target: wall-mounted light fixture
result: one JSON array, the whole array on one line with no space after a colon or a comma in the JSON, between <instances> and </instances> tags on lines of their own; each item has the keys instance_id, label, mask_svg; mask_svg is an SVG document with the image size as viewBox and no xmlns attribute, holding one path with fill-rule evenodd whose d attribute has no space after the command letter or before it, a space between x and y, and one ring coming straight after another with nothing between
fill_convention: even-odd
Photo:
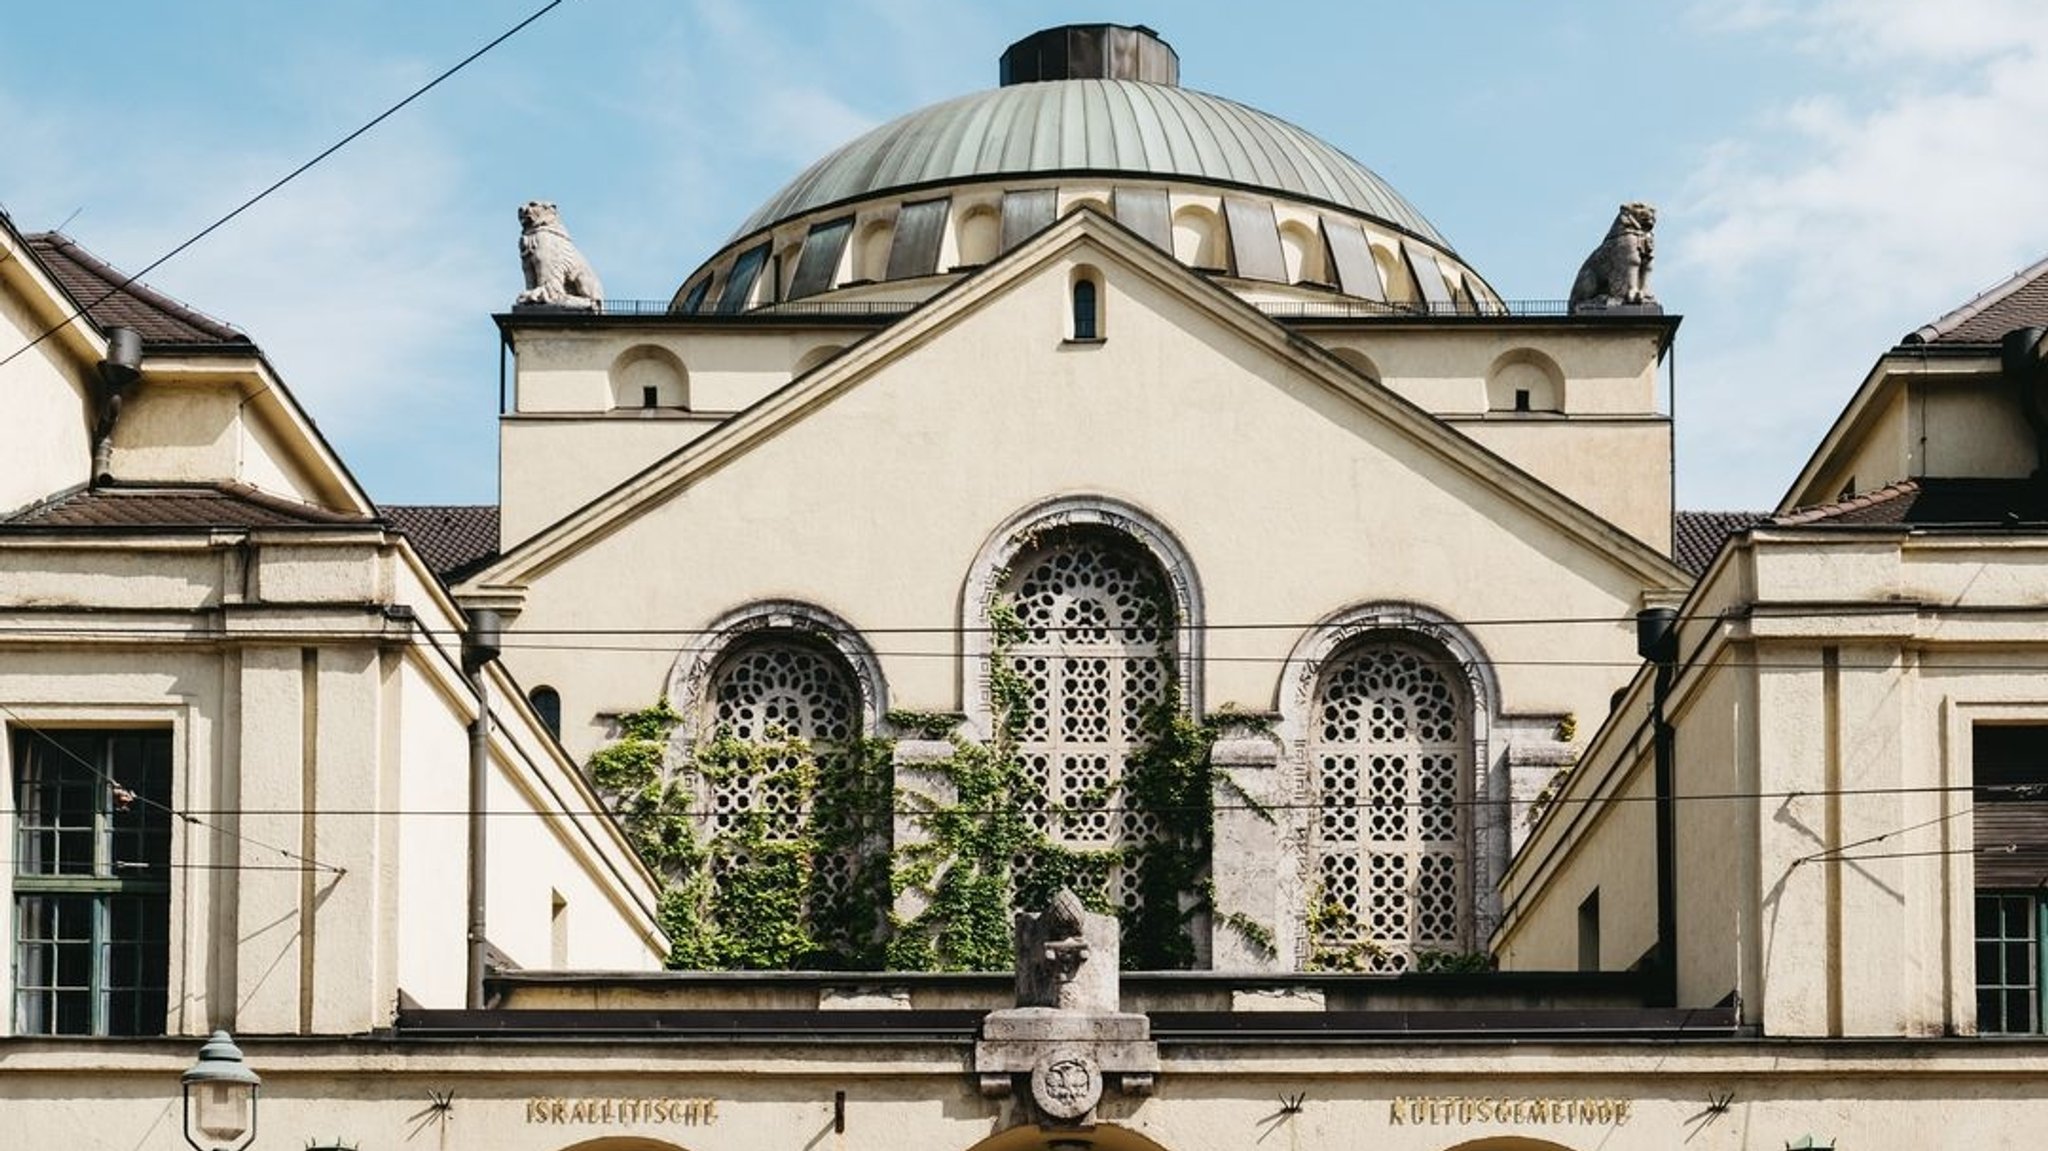
<instances>
[{"instance_id":1,"label":"wall-mounted light fixture","mask_svg":"<svg viewBox=\"0 0 2048 1151\"><path fill-rule=\"evenodd\" d=\"M217 1030L202 1047L197 1062L181 1076L184 1115L183 1136L196 1151L244 1151L255 1138L260 1077L244 1062L243 1055L226 1030Z\"/></svg>"}]
</instances>

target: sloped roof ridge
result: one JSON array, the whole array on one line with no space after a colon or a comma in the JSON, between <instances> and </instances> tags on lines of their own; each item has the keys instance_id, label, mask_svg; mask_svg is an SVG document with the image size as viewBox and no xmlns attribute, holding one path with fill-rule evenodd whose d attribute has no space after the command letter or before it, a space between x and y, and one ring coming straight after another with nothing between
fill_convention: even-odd
<instances>
[{"instance_id":1,"label":"sloped roof ridge","mask_svg":"<svg viewBox=\"0 0 2048 1151\"><path fill-rule=\"evenodd\" d=\"M1999 303L2048 274L2048 255L1983 290L1958 307L1907 334L1903 343L1933 343L1958 330Z\"/></svg>"},{"instance_id":2,"label":"sloped roof ridge","mask_svg":"<svg viewBox=\"0 0 2048 1151\"><path fill-rule=\"evenodd\" d=\"M171 322L190 327L205 341L244 343L252 342L244 332L138 280L133 280L125 273L97 256L60 231L25 234L24 239L47 264L53 259L63 260L104 287L81 295L78 277L57 276L74 303L101 327L117 326L124 317L100 315L123 296ZM144 338L178 343L177 336L167 330L143 331Z\"/></svg>"},{"instance_id":3,"label":"sloped roof ridge","mask_svg":"<svg viewBox=\"0 0 2048 1151\"><path fill-rule=\"evenodd\" d=\"M1799 508L1771 517L1769 523L1780 526L1793 526L1823 521L1848 513L1873 507L1917 494L1922 488L1916 479L1906 479L1836 501Z\"/></svg>"},{"instance_id":4,"label":"sloped roof ridge","mask_svg":"<svg viewBox=\"0 0 2048 1151\"><path fill-rule=\"evenodd\" d=\"M57 492L0 520L0 524L27 527L111 527L190 526L257 527L290 524L305 526L369 526L377 521L271 493L240 482L112 482L95 487L78 486Z\"/></svg>"}]
</instances>

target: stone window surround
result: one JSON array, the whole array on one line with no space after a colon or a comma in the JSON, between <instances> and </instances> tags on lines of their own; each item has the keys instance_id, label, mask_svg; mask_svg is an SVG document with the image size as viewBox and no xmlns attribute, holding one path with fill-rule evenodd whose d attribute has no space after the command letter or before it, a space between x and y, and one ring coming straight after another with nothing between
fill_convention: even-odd
<instances>
[{"instance_id":1,"label":"stone window surround","mask_svg":"<svg viewBox=\"0 0 2048 1151\"><path fill-rule=\"evenodd\" d=\"M1496 769L1493 731L1500 722L1500 689L1491 661L1475 638L1447 614L1417 602L1390 600L1359 604L1326 616L1300 638L1286 660L1279 681L1279 714L1274 730L1281 767L1285 770L1281 793L1292 806L1286 843L1295 858L1282 862L1281 873L1298 886L1291 902L1304 913L1316 860L1312 859L1310 732L1323 670L1333 659L1355 644L1383 638L1444 652L1457 664L1469 709L1470 761L1465 800L1472 803L1465 825L1466 853L1465 897L1472 914L1472 947L1484 947L1501 915L1495 886L1507 860L1507 802L1494 778ZM1304 935L1296 940L1297 960L1308 943Z\"/></svg>"},{"instance_id":2,"label":"stone window surround","mask_svg":"<svg viewBox=\"0 0 2048 1151\"><path fill-rule=\"evenodd\" d=\"M993 732L988 694L992 639L988 616L1014 560L1031 546L1041 532L1072 527L1097 527L1122 534L1150 556L1165 574L1173 597L1177 620L1175 643L1177 671L1185 709L1192 715L1201 715L1202 622L1205 617L1200 586L1191 558L1176 537L1157 518L1131 504L1101 496L1065 496L1042 501L1013 514L988 538L970 566L959 615L962 630L961 695L968 736L985 742Z\"/></svg>"},{"instance_id":3,"label":"stone window surround","mask_svg":"<svg viewBox=\"0 0 2048 1151\"><path fill-rule=\"evenodd\" d=\"M681 717L671 741L673 748L689 748L705 735L714 675L725 656L738 644L754 638L773 638L779 635L807 638L823 645L841 658L857 691L860 728L865 734L879 731L888 706L886 685L875 653L854 626L825 608L795 600L766 600L747 604L714 620L681 651L672 666L666 684L667 695Z\"/></svg>"}]
</instances>

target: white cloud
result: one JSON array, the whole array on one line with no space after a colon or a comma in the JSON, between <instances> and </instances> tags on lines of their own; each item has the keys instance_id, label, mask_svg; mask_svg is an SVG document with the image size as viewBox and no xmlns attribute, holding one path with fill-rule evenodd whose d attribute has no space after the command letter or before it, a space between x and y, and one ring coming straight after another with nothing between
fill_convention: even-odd
<instances>
[{"instance_id":1,"label":"white cloud","mask_svg":"<svg viewBox=\"0 0 2048 1151\"><path fill-rule=\"evenodd\" d=\"M2040 124L2048 121L2048 44L2018 32L2030 26L2008 0L1970 0L1939 6L1884 0L1802 6L1751 0L1722 21L1753 35L1791 35L1822 67L1847 66L1852 83L1839 92L1814 91L1782 106L1743 137L1722 141L1701 159L1668 220L1677 226L1661 251L1664 296L1683 299L1703 320L1689 334L1690 369L1681 383L1681 462L1687 465L1682 502L1693 505L1770 502L1874 359L1902 335L2048 250L2048 153L2036 145ZM1753 317L1744 329L1718 330L1710 317L1736 314Z\"/></svg>"}]
</instances>

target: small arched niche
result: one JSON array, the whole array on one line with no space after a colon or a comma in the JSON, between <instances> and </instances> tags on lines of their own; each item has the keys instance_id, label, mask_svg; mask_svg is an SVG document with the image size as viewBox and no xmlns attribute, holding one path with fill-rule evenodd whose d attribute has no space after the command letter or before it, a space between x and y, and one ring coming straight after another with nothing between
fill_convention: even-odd
<instances>
[{"instance_id":1,"label":"small arched niche","mask_svg":"<svg viewBox=\"0 0 2048 1151\"><path fill-rule=\"evenodd\" d=\"M1172 213L1172 225L1174 256L1183 264L1200 269L1223 271L1226 267L1223 251L1221 222L1215 212L1201 205L1184 205Z\"/></svg>"},{"instance_id":2,"label":"small arched niche","mask_svg":"<svg viewBox=\"0 0 2048 1151\"><path fill-rule=\"evenodd\" d=\"M1534 349L1522 348L1509 351L1496 359L1487 374L1487 399L1489 412L1511 414L1558 413L1564 410L1564 377L1556 362L1547 355Z\"/></svg>"},{"instance_id":3,"label":"small arched niche","mask_svg":"<svg viewBox=\"0 0 2048 1151\"><path fill-rule=\"evenodd\" d=\"M1415 279L1399 251L1376 242L1369 246L1384 286L1387 302L1394 304L1412 304L1420 300L1420 292Z\"/></svg>"},{"instance_id":4,"label":"small arched niche","mask_svg":"<svg viewBox=\"0 0 2048 1151\"><path fill-rule=\"evenodd\" d=\"M811 348L798 358L792 366L792 378L801 377L845 351L845 345L827 344Z\"/></svg>"},{"instance_id":5,"label":"small arched niche","mask_svg":"<svg viewBox=\"0 0 2048 1151\"><path fill-rule=\"evenodd\" d=\"M853 274L856 281L880 281L886 278L888 260L894 237L894 223L886 219L874 219L862 225L858 232L854 249Z\"/></svg>"},{"instance_id":6,"label":"small arched niche","mask_svg":"<svg viewBox=\"0 0 2048 1151\"><path fill-rule=\"evenodd\" d=\"M957 227L957 258L955 267L975 267L994 261L999 252L1000 238L1000 215L993 206L982 204L969 209L960 217Z\"/></svg>"},{"instance_id":7,"label":"small arched niche","mask_svg":"<svg viewBox=\"0 0 2048 1151\"><path fill-rule=\"evenodd\" d=\"M1349 347L1338 347L1330 350L1334 356L1362 375L1376 383L1382 382L1381 373L1370 357L1360 350Z\"/></svg>"},{"instance_id":8,"label":"small arched niche","mask_svg":"<svg viewBox=\"0 0 2048 1151\"><path fill-rule=\"evenodd\" d=\"M1290 283L1327 284L1329 280L1325 247L1319 229L1296 221L1289 221L1279 225L1279 235L1286 274Z\"/></svg>"},{"instance_id":9,"label":"small arched niche","mask_svg":"<svg viewBox=\"0 0 2048 1151\"><path fill-rule=\"evenodd\" d=\"M642 344L629 348L614 359L609 371L613 410L687 409L689 405L688 373L681 359L668 349L659 346Z\"/></svg>"}]
</instances>

